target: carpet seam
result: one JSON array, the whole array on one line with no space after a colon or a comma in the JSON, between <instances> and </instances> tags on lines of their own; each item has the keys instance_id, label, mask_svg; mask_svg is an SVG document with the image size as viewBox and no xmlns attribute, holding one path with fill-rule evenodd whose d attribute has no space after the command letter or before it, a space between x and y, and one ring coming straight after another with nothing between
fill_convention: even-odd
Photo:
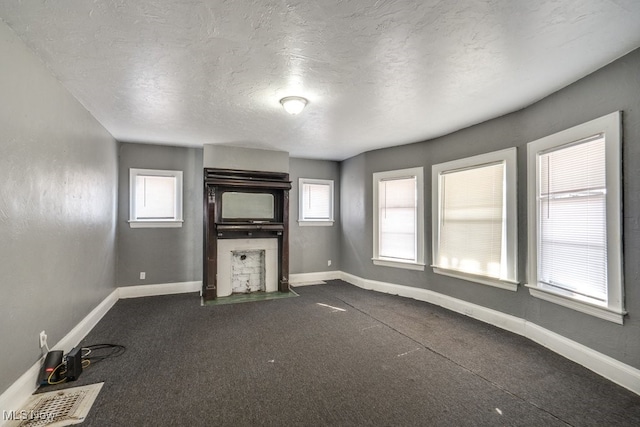
<instances>
[{"instance_id":1,"label":"carpet seam","mask_svg":"<svg viewBox=\"0 0 640 427\"><path fill-rule=\"evenodd\" d=\"M442 353L434 349L412 337L397 329L367 312L342 299L334 294L332 296L352 308L401 335L428 351L441 357L482 380L498 389L531 406L549 415L558 421L563 423L571 427L575 427L575 426L549 411L530 401L518 395L504 387L487 378L465 366Z\"/></svg>"}]
</instances>

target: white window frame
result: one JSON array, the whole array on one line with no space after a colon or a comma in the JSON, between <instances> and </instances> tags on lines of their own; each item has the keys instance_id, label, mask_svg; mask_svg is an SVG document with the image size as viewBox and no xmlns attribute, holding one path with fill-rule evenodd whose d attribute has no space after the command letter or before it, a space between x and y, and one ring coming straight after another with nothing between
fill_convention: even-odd
<instances>
[{"instance_id":1,"label":"white window frame","mask_svg":"<svg viewBox=\"0 0 640 427\"><path fill-rule=\"evenodd\" d=\"M515 147L502 150L438 164L432 166L432 268L435 273L440 274L513 291L517 290L518 283L517 276L518 267L517 262L518 233L517 222L517 151ZM505 238L506 265L507 277L498 278L471 274L464 272L443 268L437 265L439 257L440 231L442 204L441 192L443 175L458 170L476 168L502 162L505 167L505 178L504 185L505 195L504 204L505 224L504 228Z\"/></svg>"},{"instance_id":2,"label":"white window frame","mask_svg":"<svg viewBox=\"0 0 640 427\"><path fill-rule=\"evenodd\" d=\"M423 167L411 168L373 173L373 255L372 259L374 265L407 269L412 270L424 271L425 267L425 246L424 223L424 176ZM379 183L384 180L409 178L414 176L416 179L417 204L416 209L416 259L413 261L401 261L397 259L386 258L379 255L379 187Z\"/></svg>"},{"instance_id":3,"label":"white window frame","mask_svg":"<svg viewBox=\"0 0 640 427\"><path fill-rule=\"evenodd\" d=\"M531 142L527 146L528 178L527 182L528 200L528 287L532 296L572 309L619 324L623 324L624 304L622 258L621 183L621 112L618 111L585 123ZM607 261L607 288L608 300L606 304L600 304L593 300L588 300L573 293L556 288L552 288L538 282L538 249L537 245L539 229L538 222L538 175L540 154L554 148L570 144L601 133L605 134L606 202Z\"/></svg>"},{"instance_id":4,"label":"white window frame","mask_svg":"<svg viewBox=\"0 0 640 427\"><path fill-rule=\"evenodd\" d=\"M131 228L177 228L182 227L183 219L183 171L130 168L129 181L129 188L130 192L129 203L129 224ZM138 219L136 212L136 178L139 176L153 176L174 177L176 182L175 195L175 219Z\"/></svg>"},{"instance_id":5,"label":"white window frame","mask_svg":"<svg viewBox=\"0 0 640 427\"><path fill-rule=\"evenodd\" d=\"M298 220L299 226L332 226L334 223L334 181L325 179L299 178L298 185L298 198L299 211ZM304 202L304 186L308 184L323 185L328 185L330 189L330 214L327 219L311 218L307 218L305 213L303 200Z\"/></svg>"}]
</instances>

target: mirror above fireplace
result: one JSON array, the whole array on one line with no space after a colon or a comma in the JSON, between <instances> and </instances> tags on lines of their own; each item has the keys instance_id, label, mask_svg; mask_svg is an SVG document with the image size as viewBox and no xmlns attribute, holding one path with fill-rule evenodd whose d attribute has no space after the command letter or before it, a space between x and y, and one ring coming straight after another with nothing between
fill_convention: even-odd
<instances>
[{"instance_id":1,"label":"mirror above fireplace","mask_svg":"<svg viewBox=\"0 0 640 427\"><path fill-rule=\"evenodd\" d=\"M253 192L226 191L222 193L221 202L221 214L223 222L239 220L260 221L275 221L275 216L274 195L270 193Z\"/></svg>"}]
</instances>

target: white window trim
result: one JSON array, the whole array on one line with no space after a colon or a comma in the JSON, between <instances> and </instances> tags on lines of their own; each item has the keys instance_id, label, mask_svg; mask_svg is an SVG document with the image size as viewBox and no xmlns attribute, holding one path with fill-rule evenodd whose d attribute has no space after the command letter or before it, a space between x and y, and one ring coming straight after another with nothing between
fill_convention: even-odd
<instances>
[{"instance_id":1,"label":"white window trim","mask_svg":"<svg viewBox=\"0 0 640 427\"><path fill-rule=\"evenodd\" d=\"M373 173L373 255L372 260L374 265L406 269L411 270L424 271L425 267L424 203L424 176L423 167L414 167L405 169ZM379 210L378 203L378 183L383 180L396 178L396 179L410 177L416 177L417 193L417 209L416 213L417 217L416 231L417 237L416 258L416 262L406 261L402 261L379 256L379 251L378 214Z\"/></svg>"},{"instance_id":2,"label":"white window trim","mask_svg":"<svg viewBox=\"0 0 640 427\"><path fill-rule=\"evenodd\" d=\"M433 258L431 267L435 273L449 276L477 283L496 287L513 291L517 291L518 282L517 277L518 268L517 261L518 234L517 217L517 148L512 148L506 149L438 164L432 166L432 254ZM439 251L440 232L439 228L441 207L440 202L441 176L446 172L462 169L476 167L497 162L504 162L505 166L506 212L506 218L507 260L510 277L501 279L471 274L459 271L441 268L436 265Z\"/></svg>"},{"instance_id":3,"label":"white window trim","mask_svg":"<svg viewBox=\"0 0 640 427\"><path fill-rule=\"evenodd\" d=\"M303 226L331 226L335 225L333 220L320 221L316 220L312 221L308 220L298 220L298 225L302 227Z\"/></svg>"},{"instance_id":4,"label":"white window trim","mask_svg":"<svg viewBox=\"0 0 640 427\"><path fill-rule=\"evenodd\" d=\"M299 178L298 187L298 201L299 209L298 222L299 226L332 226L334 223L334 181L325 179ZM330 215L329 219L304 219L303 204L303 188L304 184L312 184L329 185L330 189Z\"/></svg>"},{"instance_id":5,"label":"white window trim","mask_svg":"<svg viewBox=\"0 0 640 427\"><path fill-rule=\"evenodd\" d=\"M528 234L528 288L532 296L616 323L623 324L623 318L626 313L624 305L622 258L621 195L621 112L618 111L591 121L528 143L527 150ZM537 239L538 233L537 208L538 181L537 176L539 152L560 146L595 135L600 133L605 133L606 195L607 234L607 282L608 302L606 306L591 301L581 300L570 292L547 287L537 281Z\"/></svg>"},{"instance_id":6,"label":"white window trim","mask_svg":"<svg viewBox=\"0 0 640 427\"><path fill-rule=\"evenodd\" d=\"M129 181L129 208L129 218L128 222L131 228L178 228L182 227L183 219L183 171L130 168ZM176 205L176 218L173 220L135 219L135 211L136 177L140 175L145 176L168 176L176 178L176 195L175 199Z\"/></svg>"}]
</instances>

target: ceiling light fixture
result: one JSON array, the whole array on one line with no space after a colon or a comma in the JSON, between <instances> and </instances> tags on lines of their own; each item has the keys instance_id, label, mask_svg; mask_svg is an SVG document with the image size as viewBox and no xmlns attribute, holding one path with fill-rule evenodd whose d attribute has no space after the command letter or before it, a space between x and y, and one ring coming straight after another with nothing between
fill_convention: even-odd
<instances>
[{"instance_id":1,"label":"ceiling light fixture","mask_svg":"<svg viewBox=\"0 0 640 427\"><path fill-rule=\"evenodd\" d=\"M280 102L285 110L290 114L295 115L299 114L303 110L307 104L308 100L302 97L294 96L289 96L281 99Z\"/></svg>"}]
</instances>

